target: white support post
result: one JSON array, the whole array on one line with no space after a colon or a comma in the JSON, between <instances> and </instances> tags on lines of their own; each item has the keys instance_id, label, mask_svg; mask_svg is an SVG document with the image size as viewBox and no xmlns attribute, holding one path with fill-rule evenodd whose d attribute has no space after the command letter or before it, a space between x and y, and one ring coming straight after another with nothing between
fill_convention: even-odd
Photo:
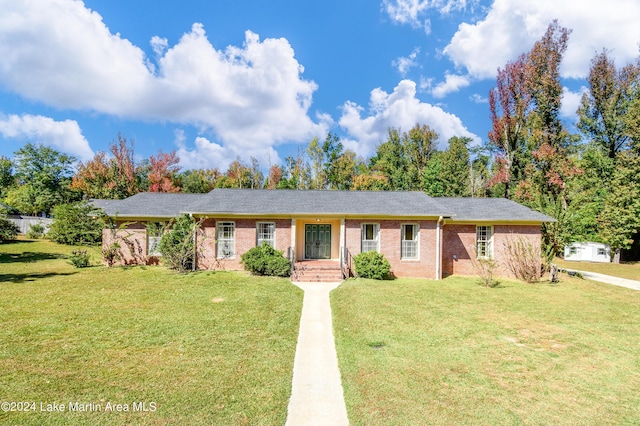
<instances>
[{"instance_id":1,"label":"white support post","mask_svg":"<svg viewBox=\"0 0 640 426\"><path fill-rule=\"evenodd\" d=\"M291 221L291 233L290 246L293 251L294 249L293 258L294 263L297 259L297 253L295 253L296 247L296 219L292 218Z\"/></svg>"}]
</instances>

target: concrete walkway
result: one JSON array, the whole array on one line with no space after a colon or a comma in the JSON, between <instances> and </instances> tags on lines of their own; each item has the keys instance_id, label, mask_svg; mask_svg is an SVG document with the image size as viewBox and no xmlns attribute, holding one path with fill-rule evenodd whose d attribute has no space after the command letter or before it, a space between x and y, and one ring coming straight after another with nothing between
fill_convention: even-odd
<instances>
[{"instance_id":1,"label":"concrete walkway","mask_svg":"<svg viewBox=\"0 0 640 426\"><path fill-rule=\"evenodd\" d=\"M616 277L598 273L585 271L575 270L571 269L567 269L567 271L576 272L581 274L585 279L589 279L595 281L606 283L627 288L640 291L640 281L638 281Z\"/></svg>"},{"instance_id":2,"label":"concrete walkway","mask_svg":"<svg viewBox=\"0 0 640 426\"><path fill-rule=\"evenodd\" d=\"M292 392L288 407L287 426L327 425L336 426L349 424L344 399L334 340L329 293L341 283L293 283L305 291L293 372Z\"/></svg>"}]
</instances>

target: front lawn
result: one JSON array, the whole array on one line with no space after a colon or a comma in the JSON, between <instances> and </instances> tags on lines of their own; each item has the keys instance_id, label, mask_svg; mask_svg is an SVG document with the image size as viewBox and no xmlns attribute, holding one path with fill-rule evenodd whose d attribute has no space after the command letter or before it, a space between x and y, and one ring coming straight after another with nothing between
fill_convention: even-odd
<instances>
[{"instance_id":1,"label":"front lawn","mask_svg":"<svg viewBox=\"0 0 640 426\"><path fill-rule=\"evenodd\" d=\"M292 372L303 293L286 279L258 278L235 272L201 272L181 276L161 267L109 268L101 266L75 270L64 257L73 249L44 241L0 244L0 402L15 402L12 408L24 411L0 411L0 424L284 424L291 390ZM47 412L63 405L65 412ZM70 411L84 407L85 412Z\"/></svg>"},{"instance_id":2,"label":"front lawn","mask_svg":"<svg viewBox=\"0 0 640 426\"><path fill-rule=\"evenodd\" d=\"M484 425L506 424L547 425L569 425L638 424L640 410L640 292L579 279L567 279L556 285L503 282L500 288L489 289L478 286L473 279L451 277L441 281L400 279L392 281L349 280L331 293L337 349L349 417L353 425L465 424Z\"/></svg>"}]
</instances>

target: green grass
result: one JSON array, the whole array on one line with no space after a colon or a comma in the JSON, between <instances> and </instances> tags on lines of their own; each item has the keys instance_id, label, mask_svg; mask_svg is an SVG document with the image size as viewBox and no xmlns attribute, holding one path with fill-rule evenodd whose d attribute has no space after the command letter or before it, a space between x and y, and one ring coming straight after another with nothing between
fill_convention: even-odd
<instances>
[{"instance_id":1,"label":"green grass","mask_svg":"<svg viewBox=\"0 0 640 426\"><path fill-rule=\"evenodd\" d=\"M36 412L0 412L0 424L207 424L284 424L291 390L292 371L303 293L286 279L255 278L238 272L202 272L180 276L161 267L109 268L102 266L76 270L65 258L73 249L44 241L0 244L0 401L36 401ZM134 402L145 402L154 412L107 412L107 404L127 404L132 411ZM101 412L69 412L68 403L101 405ZM41 404L62 403L68 409L62 413L39 412ZM98 254L94 248L94 263L98 263Z\"/></svg>"},{"instance_id":2,"label":"green grass","mask_svg":"<svg viewBox=\"0 0 640 426\"><path fill-rule=\"evenodd\" d=\"M640 281L640 262L624 262L619 264L611 263L584 262L568 261L557 258L554 262L561 268L568 269L579 270L604 274L628 279Z\"/></svg>"},{"instance_id":3,"label":"green grass","mask_svg":"<svg viewBox=\"0 0 640 426\"><path fill-rule=\"evenodd\" d=\"M353 425L465 424L484 425L509 424L536 425L609 425L640 424L640 292L579 279L565 279L558 285L540 284L535 285L504 281L500 287L491 289L481 287L472 279L453 277L440 281L399 279L394 281L349 280L331 293L336 343L349 417Z\"/></svg>"}]
</instances>

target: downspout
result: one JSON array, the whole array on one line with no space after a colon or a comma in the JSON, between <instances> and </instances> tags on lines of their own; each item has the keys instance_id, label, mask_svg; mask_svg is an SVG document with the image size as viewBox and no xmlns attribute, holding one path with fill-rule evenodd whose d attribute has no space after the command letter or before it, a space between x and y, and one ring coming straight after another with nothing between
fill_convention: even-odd
<instances>
[{"instance_id":1,"label":"downspout","mask_svg":"<svg viewBox=\"0 0 640 426\"><path fill-rule=\"evenodd\" d=\"M443 221L443 216L440 216L437 221L436 238L436 275L435 279L440 281L441 277L442 260L441 239L441 224Z\"/></svg>"},{"instance_id":2,"label":"downspout","mask_svg":"<svg viewBox=\"0 0 640 426\"><path fill-rule=\"evenodd\" d=\"M196 271L197 253L197 230L196 230L193 235L194 256L192 264L192 272ZM192 213L189 213L190 218L194 219Z\"/></svg>"}]
</instances>

